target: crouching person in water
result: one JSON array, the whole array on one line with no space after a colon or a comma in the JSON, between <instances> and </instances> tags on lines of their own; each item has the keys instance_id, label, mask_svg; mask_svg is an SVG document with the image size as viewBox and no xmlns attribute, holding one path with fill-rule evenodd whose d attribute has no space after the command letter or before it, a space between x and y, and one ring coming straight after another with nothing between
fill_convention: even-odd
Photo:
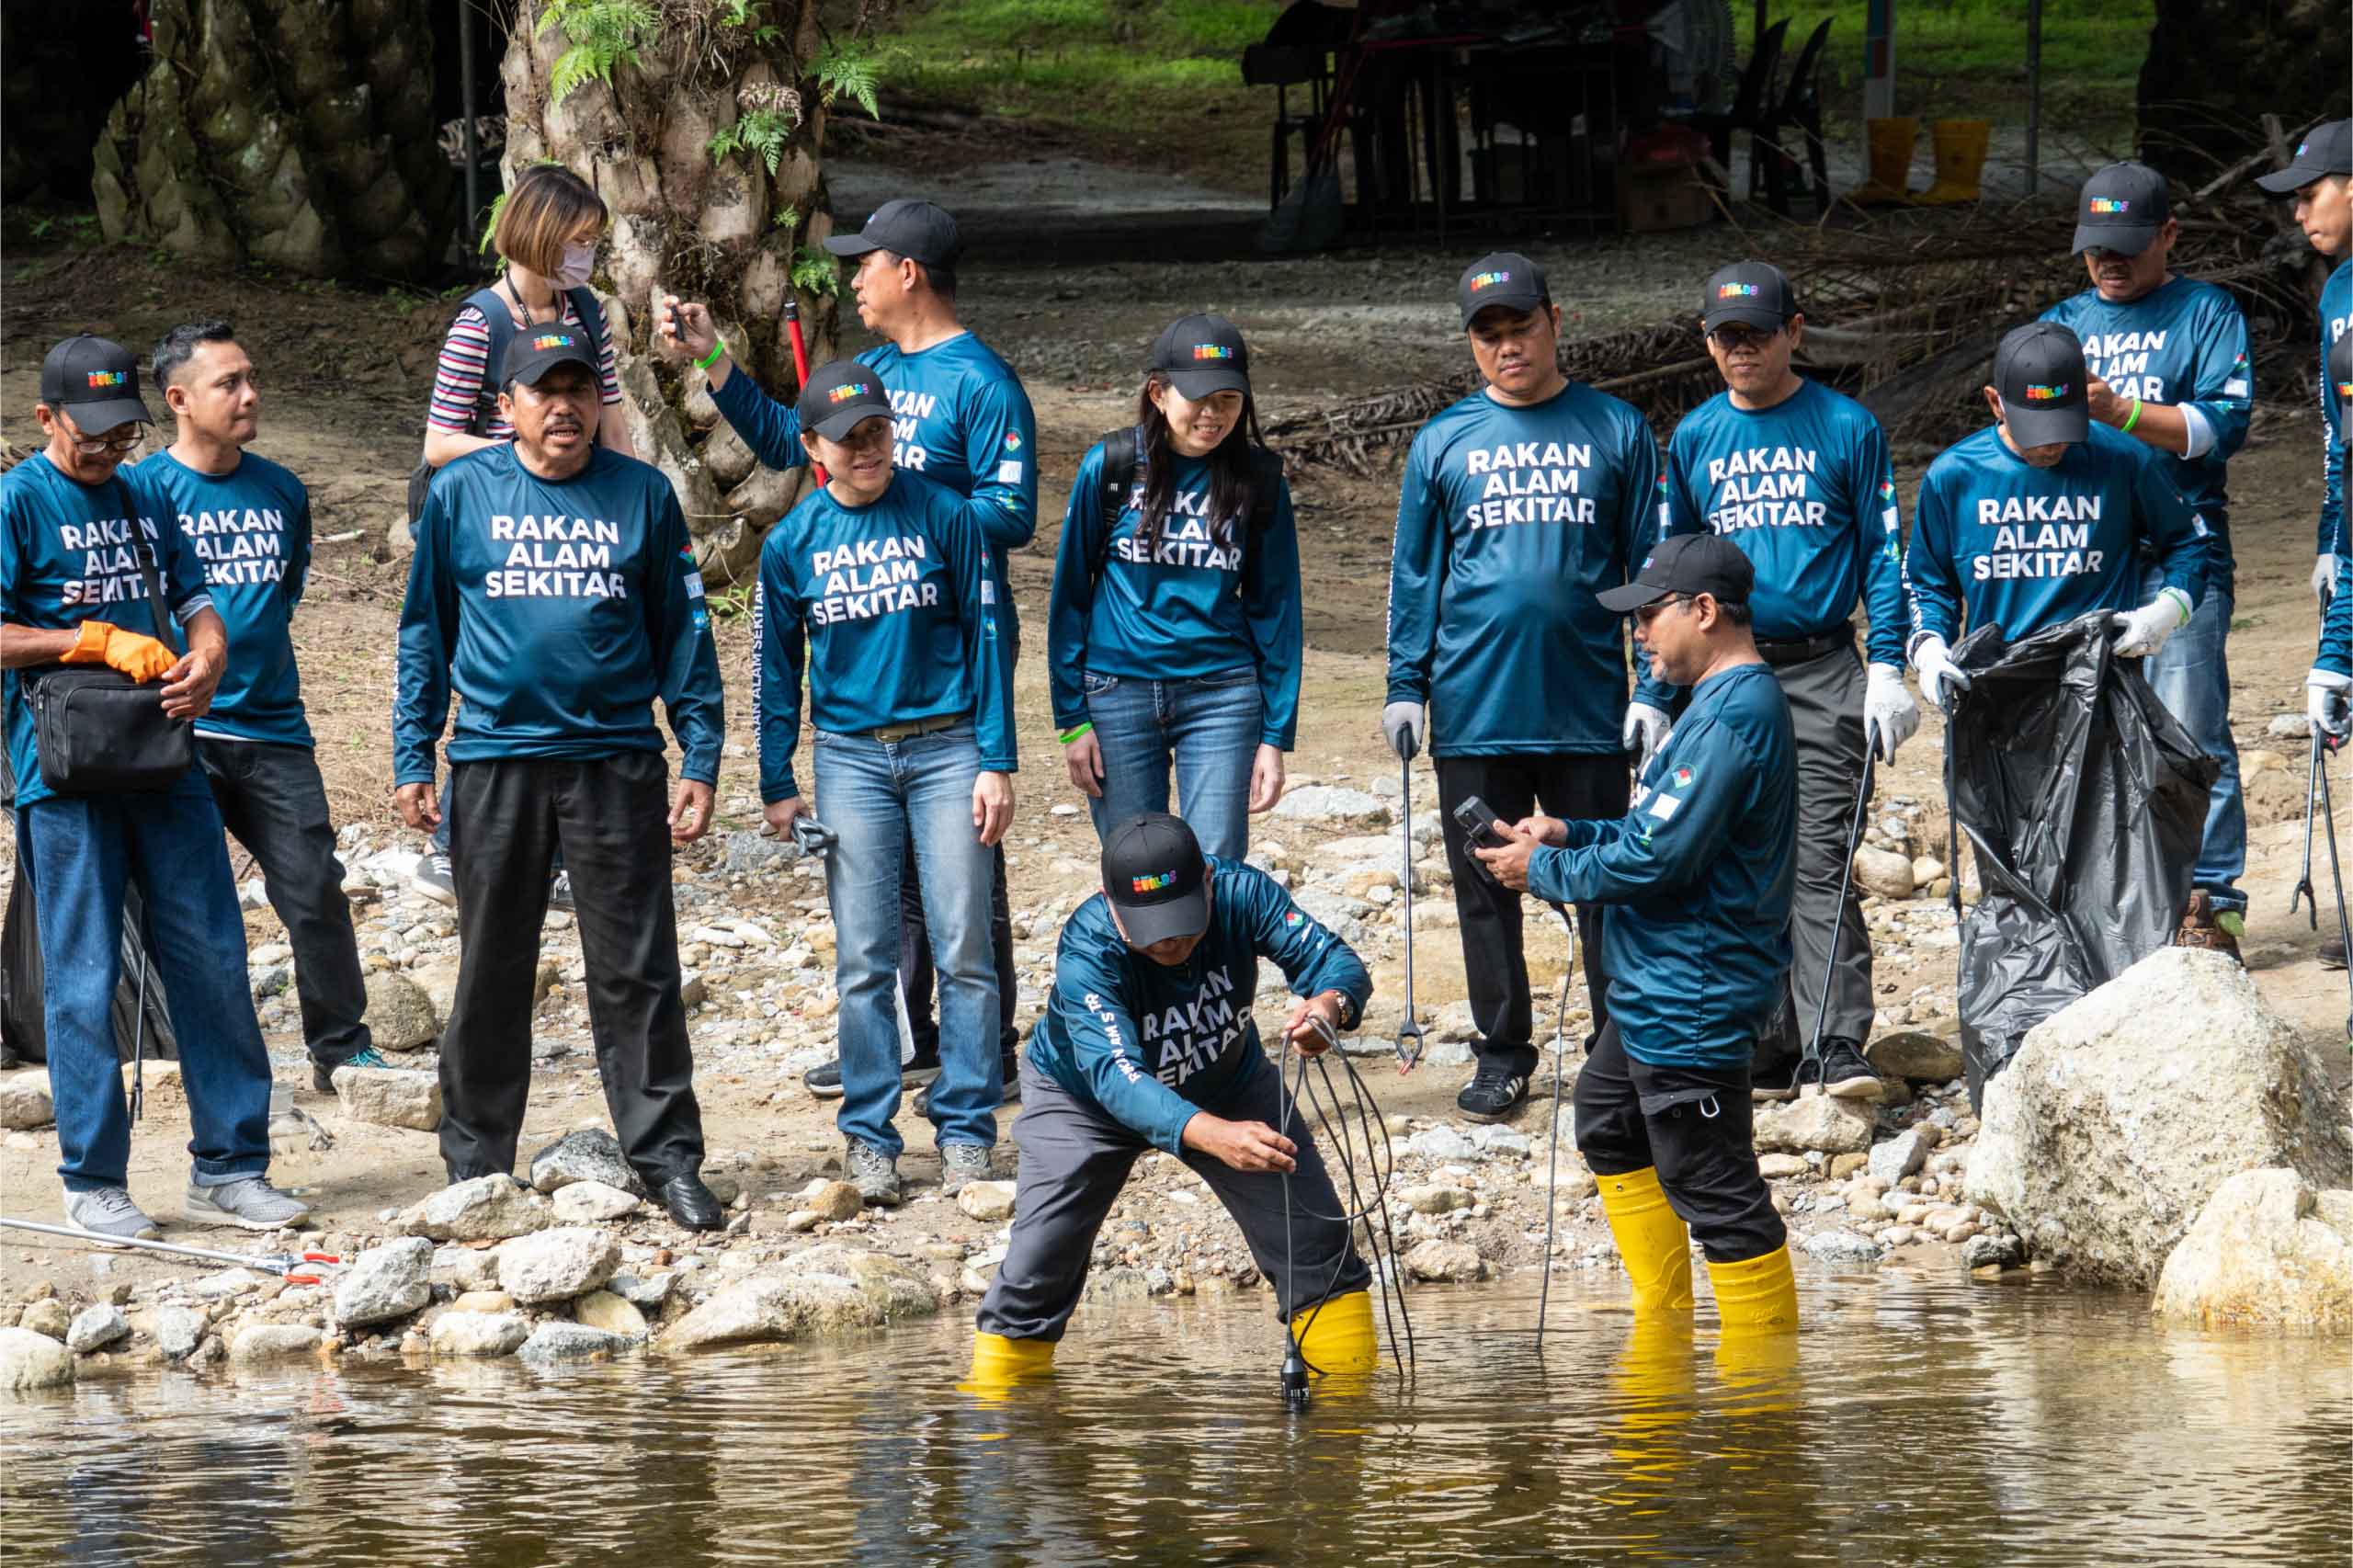
<instances>
[{"instance_id":1,"label":"crouching person in water","mask_svg":"<svg viewBox=\"0 0 2353 1568\"><path fill-rule=\"evenodd\" d=\"M1377 1358L1367 1267L1351 1244L1341 1204L1313 1142L1281 1113L1277 1070L1268 1063L1251 1014L1261 957L1279 964L1301 1000L1285 1026L1291 1045L1313 1055L1357 1024L1372 985L1366 967L1345 943L1302 912L1270 877L1247 864L1203 856L1193 832L1181 819L1157 812L1133 816L1105 834L1101 892L1073 913L1059 939L1054 989L1022 1064L1024 1107L1012 1130L1020 1156L1016 1216L1007 1254L978 1312L972 1381L986 1387L1048 1368L1081 1292L1095 1236L1137 1159L1154 1146L1177 1155L1201 1176L1240 1225L1257 1267L1276 1283L1279 1311L1313 1372L1370 1371Z\"/></svg>"},{"instance_id":2,"label":"crouching person in water","mask_svg":"<svg viewBox=\"0 0 2353 1568\"><path fill-rule=\"evenodd\" d=\"M1637 1312L1691 1307L1689 1238L1701 1242L1726 1332L1796 1324L1796 1301L1784 1229L1753 1152L1748 1065L1791 963L1788 925L1794 882L1796 788L1791 712L1774 675L1755 649L1747 607L1754 576L1746 556L1727 540L1703 533L1663 540L1629 585L1597 595L1606 608L1636 615L1636 634L1664 680L1691 688L1689 709L1643 769L1628 814L1616 823L1528 817L1511 830L1512 843L1478 853L1498 881L1557 903L1612 904L1602 926L1609 1018L1577 1081L1574 1100L1577 1147L1597 1177L1610 1228L1633 1284Z\"/></svg>"}]
</instances>

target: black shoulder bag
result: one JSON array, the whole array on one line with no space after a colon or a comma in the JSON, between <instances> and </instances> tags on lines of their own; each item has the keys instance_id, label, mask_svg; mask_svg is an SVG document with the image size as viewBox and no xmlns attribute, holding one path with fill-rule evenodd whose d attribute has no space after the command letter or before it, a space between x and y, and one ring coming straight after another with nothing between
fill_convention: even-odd
<instances>
[{"instance_id":1,"label":"black shoulder bag","mask_svg":"<svg viewBox=\"0 0 2353 1568\"><path fill-rule=\"evenodd\" d=\"M196 762L192 722L168 717L162 709L161 683L142 685L109 666L58 665L20 672L20 683L33 715L38 762L43 783L55 794L70 796L163 791L174 786ZM118 479L132 531L132 554L140 569L157 639L167 648L177 647L168 625L162 585L128 491Z\"/></svg>"}]
</instances>

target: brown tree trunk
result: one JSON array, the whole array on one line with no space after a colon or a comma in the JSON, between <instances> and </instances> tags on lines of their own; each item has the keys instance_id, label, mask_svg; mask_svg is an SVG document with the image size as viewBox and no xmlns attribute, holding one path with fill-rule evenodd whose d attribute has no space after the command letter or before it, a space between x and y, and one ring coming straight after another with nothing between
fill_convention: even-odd
<instances>
[{"instance_id":1,"label":"brown tree trunk","mask_svg":"<svg viewBox=\"0 0 2353 1568\"><path fill-rule=\"evenodd\" d=\"M597 278L613 331L636 450L672 478L699 541L705 572L722 582L749 574L763 531L801 496L808 470L767 471L719 417L702 373L655 352L651 301L662 291L708 302L737 367L779 397L790 398L799 387L782 313L796 249L817 244L832 231L819 157L825 115L806 70L820 50L815 0L779 0L768 11L791 19L789 36L767 42L731 39L722 51L709 47L713 32L671 25L607 81L590 79L557 102L550 85L556 62L571 45L560 26L540 26L541 0L523 0L501 69L508 117L504 168L508 182L533 162L555 160L591 181L613 213ZM708 143L753 99L779 85L796 90L806 111L772 176L757 154L735 152L714 161ZM799 299L813 366L831 357L834 318L832 296L803 294Z\"/></svg>"},{"instance_id":2,"label":"brown tree trunk","mask_svg":"<svg viewBox=\"0 0 2353 1568\"><path fill-rule=\"evenodd\" d=\"M2263 142L2262 114L2277 113L2292 131L2309 119L2344 117L2348 108L2348 81L2353 79L2353 8L2344 0L2155 0L2155 20L2137 91L2143 157L2194 188Z\"/></svg>"}]
</instances>

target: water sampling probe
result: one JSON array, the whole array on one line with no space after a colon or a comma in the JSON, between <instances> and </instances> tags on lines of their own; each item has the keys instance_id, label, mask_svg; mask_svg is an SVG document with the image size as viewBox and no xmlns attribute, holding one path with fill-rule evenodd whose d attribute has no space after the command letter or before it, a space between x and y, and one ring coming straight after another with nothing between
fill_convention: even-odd
<instances>
[{"instance_id":1,"label":"water sampling probe","mask_svg":"<svg viewBox=\"0 0 2353 1568\"><path fill-rule=\"evenodd\" d=\"M297 1271L311 1264L341 1265L340 1255L308 1251L299 1254L246 1255L137 1238L119 1238L80 1229L0 1216L0 1226L92 1243L108 1247L131 1247L173 1256L251 1267L277 1274L291 1284L323 1284L323 1275Z\"/></svg>"},{"instance_id":2,"label":"water sampling probe","mask_svg":"<svg viewBox=\"0 0 2353 1568\"><path fill-rule=\"evenodd\" d=\"M1418 747L1409 731L1402 736L1396 747L1401 762L1401 794L1402 849L1401 880L1404 932L1404 1013L1394 1041L1401 1075L1411 1072L1421 1059L1424 1044L1423 1032L1417 1021L1414 981L1413 855L1412 815L1410 801L1410 763Z\"/></svg>"}]
</instances>

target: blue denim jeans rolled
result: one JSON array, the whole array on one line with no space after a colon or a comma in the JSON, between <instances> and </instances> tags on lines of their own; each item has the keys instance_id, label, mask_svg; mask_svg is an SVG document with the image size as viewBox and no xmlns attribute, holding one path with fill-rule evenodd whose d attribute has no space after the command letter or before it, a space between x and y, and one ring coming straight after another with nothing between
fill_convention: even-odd
<instances>
[{"instance_id":1,"label":"blue denim jeans rolled","mask_svg":"<svg viewBox=\"0 0 2353 1568\"><path fill-rule=\"evenodd\" d=\"M2238 753L2230 725L2230 682L2225 643L2235 607L2233 597L2210 591L2189 621L2173 633L2160 652L2147 660L2145 675L2158 698L2222 767L2211 791L2202 843L2194 872L2194 886L2209 892L2216 911L2245 911L2248 898L2235 885L2245 868L2246 825ZM2152 573L2144 583L2143 603L2153 598L2163 585L2162 574Z\"/></svg>"},{"instance_id":2,"label":"blue denim jeans rolled","mask_svg":"<svg viewBox=\"0 0 2353 1568\"><path fill-rule=\"evenodd\" d=\"M896 993L900 935L900 878L906 846L912 837L938 984L940 1074L928 1092L927 1112L938 1142L994 1146L1003 1086L998 1035L998 989L988 937L995 855L979 839L972 820L972 791L981 767L974 728L965 722L946 730L893 743L818 731L813 742L816 813L839 837L827 860L827 895L836 935L837 1035L844 1094L836 1120L841 1132L897 1156L904 1142L892 1123L901 1096Z\"/></svg>"},{"instance_id":3,"label":"blue denim jeans rolled","mask_svg":"<svg viewBox=\"0 0 2353 1568\"><path fill-rule=\"evenodd\" d=\"M249 991L244 926L217 808L200 770L194 770L165 793L47 798L17 813L20 864L31 867L44 971L44 1019L61 1154L59 1175L70 1191L125 1186L131 1132L111 1008L120 976L125 887L135 882L144 902L144 941L164 986L190 1113L193 1182L211 1187L266 1171L271 1078Z\"/></svg>"},{"instance_id":4,"label":"blue denim jeans rolled","mask_svg":"<svg viewBox=\"0 0 2353 1568\"><path fill-rule=\"evenodd\" d=\"M1172 773L1180 813L1207 854L1237 860L1246 854L1248 839L1247 790L1263 728L1263 705L1256 670L1243 669L1210 676L1161 681L1087 675L1083 679L1087 710L1102 759L1101 794L1088 802L1099 840L1117 824L1141 813L1169 811Z\"/></svg>"}]
</instances>

